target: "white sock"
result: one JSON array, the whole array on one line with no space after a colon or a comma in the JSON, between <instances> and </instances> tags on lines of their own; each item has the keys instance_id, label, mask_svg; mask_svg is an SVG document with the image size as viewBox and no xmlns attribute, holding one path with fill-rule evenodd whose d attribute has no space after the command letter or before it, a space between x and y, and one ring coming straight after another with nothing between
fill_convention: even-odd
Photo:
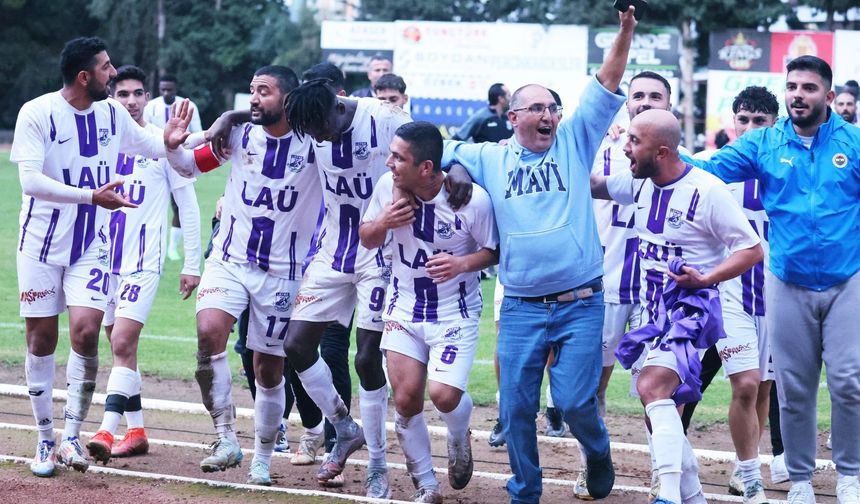
<instances>
[{"instance_id":1,"label":"white sock","mask_svg":"<svg viewBox=\"0 0 860 504\"><path fill-rule=\"evenodd\" d=\"M740 476L745 486L757 480L761 480L762 478L760 468L761 465L759 457L754 457L756 458L741 461L737 461L736 468L740 471Z\"/></svg>"},{"instance_id":2,"label":"white sock","mask_svg":"<svg viewBox=\"0 0 860 504\"><path fill-rule=\"evenodd\" d=\"M104 430L115 435L119 423L125 410L129 397L134 394L134 391L140 388L137 382L139 376L135 370L123 367L113 367L109 376L106 389L106 398L104 418L98 430Z\"/></svg>"},{"instance_id":3,"label":"white sock","mask_svg":"<svg viewBox=\"0 0 860 504\"><path fill-rule=\"evenodd\" d=\"M403 417L395 411L395 431L406 460L407 471L416 480L418 488L438 485L432 466L431 445L430 437L423 412L411 417Z\"/></svg>"},{"instance_id":4,"label":"white sock","mask_svg":"<svg viewBox=\"0 0 860 504\"><path fill-rule=\"evenodd\" d=\"M645 410L651 422L653 451L661 484L660 496L672 502L681 504L680 485L682 470L682 447L684 435L681 420L673 400L666 399L652 402L645 406Z\"/></svg>"},{"instance_id":5,"label":"white sock","mask_svg":"<svg viewBox=\"0 0 860 504\"><path fill-rule=\"evenodd\" d=\"M53 354L45 356L36 356L28 352L25 361L25 373L32 410L38 429L40 442L45 440L54 441L53 426L52 389L55 373L55 360Z\"/></svg>"},{"instance_id":6,"label":"white sock","mask_svg":"<svg viewBox=\"0 0 860 504\"><path fill-rule=\"evenodd\" d=\"M139 369L136 370L137 378L137 388L136 389L129 398L124 415L126 420L127 428L144 428L144 419L141 404L142 379Z\"/></svg>"},{"instance_id":7,"label":"white sock","mask_svg":"<svg viewBox=\"0 0 860 504\"><path fill-rule=\"evenodd\" d=\"M81 424L86 417L92 401L98 369L98 356L86 357L78 354L71 348L67 365L67 375L68 393L66 405L64 409L65 422L63 435L64 439L76 437L80 435Z\"/></svg>"},{"instance_id":8,"label":"white sock","mask_svg":"<svg viewBox=\"0 0 860 504\"><path fill-rule=\"evenodd\" d=\"M297 373L309 397L311 397L320 409L324 416L334 425L346 418L349 414L345 405L334 387L330 369L322 358L318 358L314 364L304 371Z\"/></svg>"},{"instance_id":9,"label":"white sock","mask_svg":"<svg viewBox=\"0 0 860 504\"><path fill-rule=\"evenodd\" d=\"M845 475L837 472L837 490L841 486L852 485L856 482L858 478L857 474Z\"/></svg>"},{"instance_id":10,"label":"white sock","mask_svg":"<svg viewBox=\"0 0 860 504\"><path fill-rule=\"evenodd\" d=\"M181 227L171 227L170 229L169 250L178 252L180 243L182 239L183 235Z\"/></svg>"},{"instance_id":11,"label":"white sock","mask_svg":"<svg viewBox=\"0 0 860 504\"><path fill-rule=\"evenodd\" d=\"M444 413L438 410L440 416L447 426L449 436L455 439L461 439L468 434L469 425L473 407L473 402L468 392L463 392L460 402L451 412Z\"/></svg>"},{"instance_id":12,"label":"white sock","mask_svg":"<svg viewBox=\"0 0 860 504\"><path fill-rule=\"evenodd\" d=\"M368 469L387 469L385 461L386 433L385 425L388 401L388 387L386 385L376 390L368 391L359 385L359 403L362 422L369 457L368 464Z\"/></svg>"},{"instance_id":13,"label":"white sock","mask_svg":"<svg viewBox=\"0 0 860 504\"><path fill-rule=\"evenodd\" d=\"M546 401L547 408L554 408L554 403L552 397L550 384L548 383L545 391Z\"/></svg>"},{"instance_id":14,"label":"white sock","mask_svg":"<svg viewBox=\"0 0 860 504\"><path fill-rule=\"evenodd\" d=\"M232 378L226 351L219 354L208 356L202 356L198 353L198 368L195 374L200 387L204 405L212 417L215 430L219 437L224 437L235 443L239 443L235 433L235 410L232 399ZM282 407L279 418L283 411Z\"/></svg>"},{"instance_id":15,"label":"white sock","mask_svg":"<svg viewBox=\"0 0 860 504\"><path fill-rule=\"evenodd\" d=\"M500 403L500 391L496 390L498 391L495 394L495 401L497 405L497 407Z\"/></svg>"},{"instance_id":16,"label":"white sock","mask_svg":"<svg viewBox=\"0 0 860 504\"><path fill-rule=\"evenodd\" d=\"M317 436L323 433L324 430L325 420L321 420L317 426L310 428L305 428L305 433L309 435ZM283 425L287 425L286 419Z\"/></svg>"},{"instance_id":17,"label":"white sock","mask_svg":"<svg viewBox=\"0 0 860 504\"><path fill-rule=\"evenodd\" d=\"M704 497L696 497L702 490L702 486L698 476L698 466L695 454L688 440L685 435L683 440L682 453L682 471L680 485L682 500L683 504L701 504L705 502Z\"/></svg>"},{"instance_id":18,"label":"white sock","mask_svg":"<svg viewBox=\"0 0 860 504\"><path fill-rule=\"evenodd\" d=\"M284 389L286 381L282 378L280 383L276 387L270 388L264 388L256 381L256 395L254 405L255 427L255 449L254 460L258 461L270 466L276 437L282 418L286 403Z\"/></svg>"}]
</instances>

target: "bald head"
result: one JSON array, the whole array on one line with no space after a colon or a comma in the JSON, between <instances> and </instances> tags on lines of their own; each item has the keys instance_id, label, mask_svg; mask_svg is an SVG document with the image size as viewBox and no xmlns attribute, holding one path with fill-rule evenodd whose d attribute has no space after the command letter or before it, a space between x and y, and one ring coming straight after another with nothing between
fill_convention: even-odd
<instances>
[{"instance_id":1,"label":"bald head","mask_svg":"<svg viewBox=\"0 0 860 504\"><path fill-rule=\"evenodd\" d=\"M625 153L631 161L631 168L634 178L651 178L656 184L663 184L675 179L682 174L686 164L679 158L678 147L681 137L680 126L674 115L667 110L651 109L640 113L632 119L628 132L628 141L624 148Z\"/></svg>"},{"instance_id":2,"label":"bald head","mask_svg":"<svg viewBox=\"0 0 860 504\"><path fill-rule=\"evenodd\" d=\"M655 147L662 146L666 146L671 150L675 150L679 144L681 139L680 125L676 117L670 112L666 110L655 109L651 109L642 112L632 119L631 125L636 124L642 137L647 137Z\"/></svg>"}]
</instances>

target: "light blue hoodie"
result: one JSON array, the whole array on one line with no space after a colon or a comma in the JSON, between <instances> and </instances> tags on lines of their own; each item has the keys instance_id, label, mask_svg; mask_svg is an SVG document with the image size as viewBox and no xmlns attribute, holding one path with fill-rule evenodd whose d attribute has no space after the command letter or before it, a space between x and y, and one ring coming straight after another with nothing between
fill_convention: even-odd
<instances>
[{"instance_id":1,"label":"light blue hoodie","mask_svg":"<svg viewBox=\"0 0 860 504\"><path fill-rule=\"evenodd\" d=\"M538 296L567 291L603 275L603 255L593 214L590 186L590 171L595 154L615 115L625 101L624 95L609 92L594 77L586 86L580 98L580 105L571 116L559 125L555 140L547 151L538 153L527 150L513 137L505 147L494 143L470 144L454 141L446 142L442 162L443 167L458 162L465 167L475 182L486 190L491 198L500 235L500 279L506 295L522 297Z\"/></svg>"}]
</instances>

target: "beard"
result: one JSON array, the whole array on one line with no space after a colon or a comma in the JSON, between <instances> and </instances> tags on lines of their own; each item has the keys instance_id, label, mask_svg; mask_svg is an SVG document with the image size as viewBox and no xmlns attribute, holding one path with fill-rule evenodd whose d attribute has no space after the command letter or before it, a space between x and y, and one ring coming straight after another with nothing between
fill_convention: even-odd
<instances>
[{"instance_id":1,"label":"beard","mask_svg":"<svg viewBox=\"0 0 860 504\"><path fill-rule=\"evenodd\" d=\"M846 122L853 123L856 117L855 113L849 110L844 110L840 115Z\"/></svg>"},{"instance_id":2,"label":"beard","mask_svg":"<svg viewBox=\"0 0 860 504\"><path fill-rule=\"evenodd\" d=\"M252 115L251 122L256 125L267 126L274 124L280 121L283 117L283 111L280 114L269 112L261 108L252 108ZM260 113L259 117L254 117L253 112L257 111Z\"/></svg>"},{"instance_id":3,"label":"beard","mask_svg":"<svg viewBox=\"0 0 860 504\"><path fill-rule=\"evenodd\" d=\"M91 100L95 102L104 100L108 98L109 94L107 86L99 86L96 81L92 81L87 87L86 89L88 96Z\"/></svg>"},{"instance_id":4,"label":"beard","mask_svg":"<svg viewBox=\"0 0 860 504\"><path fill-rule=\"evenodd\" d=\"M804 109L807 113L802 116L797 116L795 110L788 104L787 108L793 124L801 128L806 128L822 122L826 121L827 117L826 112L826 105L822 103L823 104L809 105Z\"/></svg>"},{"instance_id":5,"label":"beard","mask_svg":"<svg viewBox=\"0 0 860 504\"><path fill-rule=\"evenodd\" d=\"M656 174L657 168L654 159L642 159L636 161L635 170L632 175L634 179L644 179L649 178Z\"/></svg>"}]
</instances>

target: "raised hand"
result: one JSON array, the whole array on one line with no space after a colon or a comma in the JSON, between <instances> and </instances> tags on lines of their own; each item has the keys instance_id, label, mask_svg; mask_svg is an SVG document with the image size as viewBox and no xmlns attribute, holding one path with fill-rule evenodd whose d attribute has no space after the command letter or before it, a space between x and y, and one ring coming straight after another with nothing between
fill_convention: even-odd
<instances>
[{"instance_id":1,"label":"raised hand","mask_svg":"<svg viewBox=\"0 0 860 504\"><path fill-rule=\"evenodd\" d=\"M187 130L190 122L193 116L194 110L190 106L190 100L184 99L179 102L175 102L171 107L171 112L170 117L165 126L164 133L164 142L166 147L171 150L175 150L182 145L190 134Z\"/></svg>"}]
</instances>

